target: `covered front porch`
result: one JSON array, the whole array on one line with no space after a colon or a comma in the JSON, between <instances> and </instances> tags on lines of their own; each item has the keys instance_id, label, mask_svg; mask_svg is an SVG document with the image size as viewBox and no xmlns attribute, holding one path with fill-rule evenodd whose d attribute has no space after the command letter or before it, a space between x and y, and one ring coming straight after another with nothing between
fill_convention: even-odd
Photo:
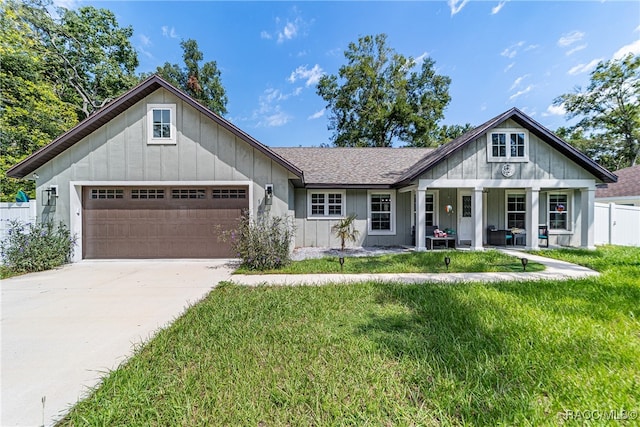
<instances>
[{"instance_id":1,"label":"covered front porch","mask_svg":"<svg viewBox=\"0 0 640 427\"><path fill-rule=\"evenodd\" d=\"M434 248L433 242L426 236L431 236L435 227L446 232L448 237L455 237L455 246L481 251L488 246L517 246L528 249L536 249L550 245L588 248L594 249L594 210L595 182L591 180L508 180L420 180L417 185L398 190L402 192L411 191L413 206L411 223L416 237L413 242L417 251ZM546 230L546 239L538 238Z\"/></svg>"}]
</instances>

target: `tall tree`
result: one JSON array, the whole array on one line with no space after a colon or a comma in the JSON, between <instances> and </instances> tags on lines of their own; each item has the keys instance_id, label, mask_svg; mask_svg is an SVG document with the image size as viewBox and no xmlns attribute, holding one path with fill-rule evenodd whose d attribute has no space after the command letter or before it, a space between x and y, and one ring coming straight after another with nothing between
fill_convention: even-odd
<instances>
[{"instance_id":1,"label":"tall tree","mask_svg":"<svg viewBox=\"0 0 640 427\"><path fill-rule=\"evenodd\" d=\"M467 123L464 125L443 125L438 127L435 131L432 140L439 145L444 144L460 136L475 128L471 123Z\"/></svg>"},{"instance_id":2,"label":"tall tree","mask_svg":"<svg viewBox=\"0 0 640 427\"><path fill-rule=\"evenodd\" d=\"M577 87L573 93L564 94L554 99L554 105L563 106L569 119L580 117L579 122L568 130L576 137L575 131L582 131L582 137L586 139L584 146L598 153L597 157L604 162L603 166L616 169L636 165L640 160L640 55L629 54L624 59L600 62L590 76L590 82L586 90Z\"/></svg>"},{"instance_id":3,"label":"tall tree","mask_svg":"<svg viewBox=\"0 0 640 427\"><path fill-rule=\"evenodd\" d=\"M209 61L200 66L201 62L204 58L202 51L199 50L197 42L193 39L189 39L180 43L183 51L184 68L177 64L171 64L167 62L161 67L157 67L157 74L181 89L219 115L223 115L227 113L226 105L227 101L226 93L221 81L221 74L215 61Z\"/></svg>"},{"instance_id":4,"label":"tall tree","mask_svg":"<svg viewBox=\"0 0 640 427\"><path fill-rule=\"evenodd\" d=\"M18 190L22 189L34 198L34 182L13 179L6 176L6 171L11 167L74 125L78 119L73 106L62 101L54 89L55 84L47 79L45 60L40 54L42 47L38 38L29 25L20 19L15 3L5 2L0 5L0 85L1 89L0 128L0 201L13 201Z\"/></svg>"},{"instance_id":5,"label":"tall tree","mask_svg":"<svg viewBox=\"0 0 640 427\"><path fill-rule=\"evenodd\" d=\"M397 53L386 44L386 34L360 37L357 43L350 43L345 54L348 63L340 68L338 75L324 75L317 85L317 93L326 101L330 112L328 129L334 130L333 143L337 146L392 146L394 142L401 141L410 145L423 146L433 144L433 135L438 123L443 117L444 110L450 101L449 91L450 77L436 74L434 68L435 62L427 57L416 72L416 60Z\"/></svg>"},{"instance_id":6,"label":"tall tree","mask_svg":"<svg viewBox=\"0 0 640 427\"><path fill-rule=\"evenodd\" d=\"M89 116L138 82L135 70L138 65L137 53L129 41L133 34L133 27L120 27L112 11L87 6L74 10L55 8L58 17L54 18L49 12L53 7L50 0L25 0L21 8L21 15L30 25L41 42L41 55L45 60L50 79L56 83L56 89L63 100L77 106L79 120Z\"/></svg>"}]
</instances>

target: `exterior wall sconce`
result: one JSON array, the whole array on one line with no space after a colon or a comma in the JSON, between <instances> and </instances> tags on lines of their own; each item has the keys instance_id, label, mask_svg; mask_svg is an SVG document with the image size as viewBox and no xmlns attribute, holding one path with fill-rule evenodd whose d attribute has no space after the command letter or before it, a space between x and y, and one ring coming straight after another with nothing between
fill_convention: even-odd
<instances>
[{"instance_id":1,"label":"exterior wall sconce","mask_svg":"<svg viewBox=\"0 0 640 427\"><path fill-rule=\"evenodd\" d=\"M265 187L265 205L272 205L273 193L273 184L266 184Z\"/></svg>"},{"instance_id":2,"label":"exterior wall sconce","mask_svg":"<svg viewBox=\"0 0 640 427\"><path fill-rule=\"evenodd\" d=\"M43 203L44 206L56 206L56 202L58 195L58 186L56 185L52 185L42 191L42 195Z\"/></svg>"}]
</instances>

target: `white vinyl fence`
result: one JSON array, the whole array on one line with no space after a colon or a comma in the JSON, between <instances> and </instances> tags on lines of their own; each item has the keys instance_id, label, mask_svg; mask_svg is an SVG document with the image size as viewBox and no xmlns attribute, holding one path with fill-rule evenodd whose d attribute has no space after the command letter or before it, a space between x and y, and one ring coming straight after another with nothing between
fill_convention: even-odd
<instances>
[{"instance_id":1,"label":"white vinyl fence","mask_svg":"<svg viewBox=\"0 0 640 427\"><path fill-rule=\"evenodd\" d=\"M610 244L628 246L640 246L640 207L629 206L603 203L595 203L595 244Z\"/></svg>"},{"instance_id":2,"label":"white vinyl fence","mask_svg":"<svg viewBox=\"0 0 640 427\"><path fill-rule=\"evenodd\" d=\"M0 202L0 241L4 240L7 234L9 227L10 221L17 220L23 223L35 223L36 219L36 200L31 200L28 202L16 203Z\"/></svg>"}]
</instances>

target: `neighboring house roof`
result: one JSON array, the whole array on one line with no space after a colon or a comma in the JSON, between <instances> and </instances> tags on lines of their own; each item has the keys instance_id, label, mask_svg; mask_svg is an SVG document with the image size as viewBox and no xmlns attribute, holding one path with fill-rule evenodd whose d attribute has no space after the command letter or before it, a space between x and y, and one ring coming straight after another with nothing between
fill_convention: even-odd
<instances>
[{"instance_id":1,"label":"neighboring house roof","mask_svg":"<svg viewBox=\"0 0 640 427\"><path fill-rule=\"evenodd\" d=\"M369 188L380 187L389 187L394 184L409 171L412 166L429 154L434 152L434 148L372 148L360 147L338 148L295 147L297 148L272 148L275 152L291 161L295 166L304 171L304 179L306 187L321 187L326 188L355 187L360 186Z\"/></svg>"},{"instance_id":2,"label":"neighboring house roof","mask_svg":"<svg viewBox=\"0 0 640 427\"><path fill-rule=\"evenodd\" d=\"M608 184L607 188L600 188L596 189L596 198L628 197L633 196L640 197L640 165L636 165L628 168L621 169L615 172L618 177L617 183Z\"/></svg>"},{"instance_id":3,"label":"neighboring house roof","mask_svg":"<svg viewBox=\"0 0 640 427\"><path fill-rule=\"evenodd\" d=\"M405 184L417 178L425 172L448 158L454 153L469 143L480 137L488 131L506 120L511 119L551 145L551 146L605 183L616 182L616 176L564 141L552 132L515 107L491 119L472 130L446 144L442 145L429 156L423 159L413 167L399 180L398 184Z\"/></svg>"},{"instance_id":4,"label":"neighboring house roof","mask_svg":"<svg viewBox=\"0 0 640 427\"><path fill-rule=\"evenodd\" d=\"M32 173L38 168L98 129L142 99L159 89L164 88L188 104L213 121L270 158L297 176L302 178L303 174L301 170L285 159L228 121L214 113L191 97L156 75L153 75L138 85L114 100L94 114L81 122L73 128L8 170L6 175L16 178L22 178Z\"/></svg>"}]
</instances>

